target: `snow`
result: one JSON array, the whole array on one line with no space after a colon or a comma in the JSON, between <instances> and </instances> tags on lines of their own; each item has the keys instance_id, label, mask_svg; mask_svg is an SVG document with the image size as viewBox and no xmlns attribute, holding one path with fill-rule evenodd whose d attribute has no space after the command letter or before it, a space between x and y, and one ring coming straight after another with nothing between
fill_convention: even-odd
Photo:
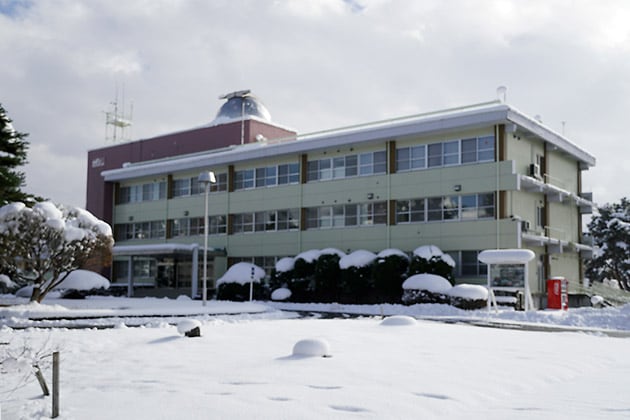
<instances>
[{"instance_id":1,"label":"snow","mask_svg":"<svg viewBox=\"0 0 630 420\"><path fill-rule=\"evenodd\" d=\"M342 269L347 269L351 267L363 267L367 266L373 262L377 258L375 253L365 250L356 250L350 254L342 257L339 261L339 267Z\"/></svg>"},{"instance_id":2,"label":"snow","mask_svg":"<svg viewBox=\"0 0 630 420\"><path fill-rule=\"evenodd\" d=\"M417 323L416 319L410 316L404 315L396 315L394 316L390 316L381 321L380 325L387 326L403 326L416 325Z\"/></svg>"},{"instance_id":3,"label":"snow","mask_svg":"<svg viewBox=\"0 0 630 420\"><path fill-rule=\"evenodd\" d=\"M445 305L375 305L301 304L301 311L322 310L373 315L352 319L296 319L293 313L274 310L270 303L209 302L204 308L199 300L143 299L96 297L79 301L53 299L47 305L0 306L0 344L0 354L12 353L7 365L0 366L0 398L3 419L49 418L52 399L44 397L30 370L31 360L39 352L46 381L51 379L50 352L60 350L60 419L229 418L267 419L271 418L330 419L367 418L529 419L534 417L560 419L626 419L630 408L624 390L630 371L630 358L618 356L630 352L630 305L616 308L571 308L567 311L464 311ZM206 334L193 340L183 337L178 330L180 319L162 316L141 319L136 329L130 314L158 314L183 314L186 320L198 321ZM115 316L107 322L116 328L72 328L86 321L70 320L70 315L93 315L100 313ZM292 349L302 340L315 340L304 349L333 357L296 356ZM406 315L417 322L393 327L381 314ZM65 321L28 321L35 313L64 317ZM479 328L463 322L495 323L517 329ZM0 296L0 305L20 303L21 299ZM562 332L533 331L534 327L553 329L564 325ZM40 328L55 322L65 322L64 328ZM8 325L21 324L41 327L20 329ZM91 319L91 325L100 325L107 320ZM610 337L613 328L621 337Z\"/></svg>"},{"instance_id":4,"label":"snow","mask_svg":"<svg viewBox=\"0 0 630 420\"><path fill-rule=\"evenodd\" d=\"M38 203L33 206L33 211L43 216L45 220L61 220L64 214L58 209L54 203L48 201L46 202L42 202Z\"/></svg>"},{"instance_id":5,"label":"snow","mask_svg":"<svg viewBox=\"0 0 630 420\"><path fill-rule=\"evenodd\" d=\"M452 286L448 280L443 277L437 275L426 273L413 275L406 279L402 285L403 289L410 289L425 290L432 293L441 294L447 293L451 290Z\"/></svg>"},{"instance_id":6,"label":"snow","mask_svg":"<svg viewBox=\"0 0 630 420\"><path fill-rule=\"evenodd\" d=\"M308 250L303 252L299 254L295 257L295 260L301 259L305 261L307 263L312 263L316 261L322 253L318 250L313 249L315 250Z\"/></svg>"},{"instance_id":7,"label":"snow","mask_svg":"<svg viewBox=\"0 0 630 420\"><path fill-rule=\"evenodd\" d=\"M486 287L478 285L464 284L459 284L454 286L447 292L449 296L457 297L470 300L488 300L488 291Z\"/></svg>"},{"instance_id":8,"label":"snow","mask_svg":"<svg viewBox=\"0 0 630 420\"><path fill-rule=\"evenodd\" d=\"M400 249L390 248L391 249L386 249L379 252L377 255L378 258L386 258L393 255L402 257L408 260L409 260L409 258L407 254L401 250Z\"/></svg>"},{"instance_id":9,"label":"snow","mask_svg":"<svg viewBox=\"0 0 630 420\"><path fill-rule=\"evenodd\" d=\"M284 257L282 258L276 262L275 268L277 272L288 272L294 269L295 262L294 258L288 257Z\"/></svg>"},{"instance_id":10,"label":"snow","mask_svg":"<svg viewBox=\"0 0 630 420\"><path fill-rule=\"evenodd\" d=\"M336 248L325 248L321 250L320 251L320 255L336 255L340 257L341 258L347 255L346 254L346 253Z\"/></svg>"},{"instance_id":11,"label":"snow","mask_svg":"<svg viewBox=\"0 0 630 420\"><path fill-rule=\"evenodd\" d=\"M292 294L292 292L287 288L278 288L273 291L271 295L271 299L275 301L283 301L289 298Z\"/></svg>"},{"instance_id":12,"label":"snow","mask_svg":"<svg viewBox=\"0 0 630 420\"><path fill-rule=\"evenodd\" d=\"M58 285L55 289L69 289L82 290L101 289L99 288L108 289L110 285L109 280L101 275L92 271L80 269L70 272L64 281Z\"/></svg>"},{"instance_id":13,"label":"snow","mask_svg":"<svg viewBox=\"0 0 630 420\"><path fill-rule=\"evenodd\" d=\"M217 286L224 283L237 283L243 285L253 282L259 283L265 276L265 271L261 268L251 263L245 262L239 262L230 267L226 273L216 281Z\"/></svg>"},{"instance_id":14,"label":"snow","mask_svg":"<svg viewBox=\"0 0 630 420\"><path fill-rule=\"evenodd\" d=\"M440 248L434 245L425 245L417 248L413 251L413 254L424 259L429 260L434 257L443 260L447 264L452 267L456 266L455 262L450 255L443 253Z\"/></svg>"},{"instance_id":15,"label":"snow","mask_svg":"<svg viewBox=\"0 0 630 420\"><path fill-rule=\"evenodd\" d=\"M299 341L293 346L293 350L292 354L295 356L318 357L330 357L330 346L328 342L324 339L304 339Z\"/></svg>"},{"instance_id":16,"label":"snow","mask_svg":"<svg viewBox=\"0 0 630 420\"><path fill-rule=\"evenodd\" d=\"M179 321L177 325L177 329L178 333L183 335L188 332L189 332L198 327L201 328L202 325L201 322L195 319L184 319L180 321Z\"/></svg>"},{"instance_id":17,"label":"snow","mask_svg":"<svg viewBox=\"0 0 630 420\"><path fill-rule=\"evenodd\" d=\"M16 283L11 280L7 275L1 274L0 275L0 284L3 285L8 288L12 288L16 287Z\"/></svg>"},{"instance_id":18,"label":"snow","mask_svg":"<svg viewBox=\"0 0 630 420\"><path fill-rule=\"evenodd\" d=\"M479 253L478 260L486 264L511 264L526 263L534 258L535 256L534 252L528 249L497 249L495 250L485 250Z\"/></svg>"}]
</instances>

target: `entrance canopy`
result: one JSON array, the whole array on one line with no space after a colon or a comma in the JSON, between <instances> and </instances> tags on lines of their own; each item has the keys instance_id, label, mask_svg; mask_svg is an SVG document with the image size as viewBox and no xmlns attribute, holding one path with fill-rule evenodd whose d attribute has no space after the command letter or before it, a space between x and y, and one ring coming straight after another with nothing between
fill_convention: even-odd
<instances>
[{"instance_id":1,"label":"entrance canopy","mask_svg":"<svg viewBox=\"0 0 630 420\"><path fill-rule=\"evenodd\" d=\"M199 252L203 252L203 247L202 247L195 243L191 244L171 243L163 243L159 244L127 245L117 245L113 247L113 256L145 256L149 255L153 256L158 255L172 255L176 254L183 255L191 255ZM226 252L225 249L213 248L207 248L208 256L225 256Z\"/></svg>"}]
</instances>

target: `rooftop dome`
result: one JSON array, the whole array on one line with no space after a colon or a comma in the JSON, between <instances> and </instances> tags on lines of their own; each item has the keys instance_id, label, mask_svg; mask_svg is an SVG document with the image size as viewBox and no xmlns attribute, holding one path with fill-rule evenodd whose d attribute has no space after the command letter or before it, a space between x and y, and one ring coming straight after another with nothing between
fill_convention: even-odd
<instances>
[{"instance_id":1,"label":"rooftop dome","mask_svg":"<svg viewBox=\"0 0 630 420\"><path fill-rule=\"evenodd\" d=\"M243 90L234 92L221 96L220 99L228 99L220 108L212 124L221 124L251 118L259 119L267 122L271 122L271 117L269 112L259 99L252 95L249 90Z\"/></svg>"}]
</instances>

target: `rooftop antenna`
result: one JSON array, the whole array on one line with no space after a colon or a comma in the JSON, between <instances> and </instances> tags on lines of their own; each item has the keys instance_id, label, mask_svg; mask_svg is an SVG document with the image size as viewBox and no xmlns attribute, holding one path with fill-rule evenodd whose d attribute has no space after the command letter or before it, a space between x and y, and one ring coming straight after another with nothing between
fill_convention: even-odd
<instances>
[{"instance_id":1,"label":"rooftop antenna","mask_svg":"<svg viewBox=\"0 0 630 420\"><path fill-rule=\"evenodd\" d=\"M245 134L244 136L245 113L245 97L251 93L251 90L247 89L245 90L235 91L219 96L219 99L224 99L228 100L236 97L241 98L241 144L244 144L244 140Z\"/></svg>"},{"instance_id":2,"label":"rooftop antenna","mask_svg":"<svg viewBox=\"0 0 630 420\"><path fill-rule=\"evenodd\" d=\"M507 87L502 85L497 88L496 92L498 100L502 103L506 103L507 97Z\"/></svg>"},{"instance_id":3,"label":"rooftop antenna","mask_svg":"<svg viewBox=\"0 0 630 420\"><path fill-rule=\"evenodd\" d=\"M129 140L129 133L126 132L128 128L132 126L133 103L131 103L129 113L125 115L124 89L123 85L121 103L119 108L118 95L118 86L116 86L115 100L110 103L110 110L105 112L106 117L105 130L105 137L106 141L111 140L114 144L120 139L121 141L125 141Z\"/></svg>"}]
</instances>

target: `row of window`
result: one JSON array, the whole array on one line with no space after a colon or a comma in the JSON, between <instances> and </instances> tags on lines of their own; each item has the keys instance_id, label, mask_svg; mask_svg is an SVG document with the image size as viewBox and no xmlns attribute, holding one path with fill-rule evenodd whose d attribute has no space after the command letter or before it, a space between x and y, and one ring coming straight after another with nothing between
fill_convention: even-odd
<instances>
[{"instance_id":1,"label":"row of window","mask_svg":"<svg viewBox=\"0 0 630 420\"><path fill-rule=\"evenodd\" d=\"M203 186L199 184L197 177L188 177L190 178L173 179L172 196L175 197L189 196L203 193L205 192ZM210 192L227 191L227 173L215 174L216 179L216 183L210 184Z\"/></svg>"},{"instance_id":2,"label":"row of window","mask_svg":"<svg viewBox=\"0 0 630 420\"><path fill-rule=\"evenodd\" d=\"M483 136L442 142L396 148L396 171L406 171L446 166L494 161L495 140L493 136ZM387 173L387 154L385 150L307 161L307 182L382 174ZM243 170L234 172L234 190L268 187L299 183L300 172L299 163L284 164ZM119 204L166 199L166 181L120 187L118 200ZM204 192L196 177L173 179L172 197L190 196ZM227 191L228 180L227 173L216 174L217 182L210 185L210 192Z\"/></svg>"},{"instance_id":3,"label":"row of window","mask_svg":"<svg viewBox=\"0 0 630 420\"><path fill-rule=\"evenodd\" d=\"M494 161L494 136L484 136L443 142L399 148L396 151L396 171L404 171L446 166Z\"/></svg>"},{"instance_id":4,"label":"row of window","mask_svg":"<svg viewBox=\"0 0 630 420\"><path fill-rule=\"evenodd\" d=\"M119 224L115 225L115 240L147 239L165 238L166 234L166 223L163 221L150 221L146 222L142 222Z\"/></svg>"},{"instance_id":5,"label":"row of window","mask_svg":"<svg viewBox=\"0 0 630 420\"><path fill-rule=\"evenodd\" d=\"M418 198L406 200L396 200L396 223L427 222L449 220L469 220L490 218L494 218L495 212L494 197L494 193L424 198Z\"/></svg>"},{"instance_id":6,"label":"row of window","mask_svg":"<svg viewBox=\"0 0 630 420\"><path fill-rule=\"evenodd\" d=\"M284 164L237 171L234 174L234 189L236 190L276 186L278 185L295 184L299 183L299 163L291 163L289 164Z\"/></svg>"},{"instance_id":7,"label":"row of window","mask_svg":"<svg viewBox=\"0 0 630 420\"><path fill-rule=\"evenodd\" d=\"M306 229L320 229L340 227L378 225L383 225L387 223L387 202L383 201L380 202L326 206L308 208L306 212L307 222Z\"/></svg>"},{"instance_id":8,"label":"row of window","mask_svg":"<svg viewBox=\"0 0 630 420\"><path fill-rule=\"evenodd\" d=\"M299 230L299 210L295 208L292 209L274 210L257 212L253 212L234 214L233 219L233 232L238 233L272 231Z\"/></svg>"},{"instance_id":9,"label":"row of window","mask_svg":"<svg viewBox=\"0 0 630 420\"><path fill-rule=\"evenodd\" d=\"M342 156L309 161L307 164L307 182L353 177L356 176L365 176L377 174L385 174L387 170L387 159L386 150Z\"/></svg>"},{"instance_id":10,"label":"row of window","mask_svg":"<svg viewBox=\"0 0 630 420\"><path fill-rule=\"evenodd\" d=\"M172 219L172 237L192 236L203 235L205 227L203 217L196 217L192 218ZM219 215L215 216L209 216L208 232L210 235L225 234L227 231L227 218L223 215Z\"/></svg>"},{"instance_id":11,"label":"row of window","mask_svg":"<svg viewBox=\"0 0 630 420\"><path fill-rule=\"evenodd\" d=\"M121 187L118 193L118 203L120 204L161 200L166 198L166 191L167 185L165 181L162 181Z\"/></svg>"},{"instance_id":12,"label":"row of window","mask_svg":"<svg viewBox=\"0 0 630 420\"><path fill-rule=\"evenodd\" d=\"M494 193L475 194L395 200L395 220L397 224L464 220L491 219L495 217L495 202ZM311 207L306 209L306 229L321 229L356 226L383 225L387 224L388 205L386 201L364 203ZM300 225L300 212L298 208L286 209L233 214L232 225L232 233L244 233L270 231L298 230ZM116 224L116 240L164 238L166 233L165 225L163 221ZM203 217L172 219L171 237L203 235L204 231ZM223 215L209 216L209 235L225 234L227 230L227 217Z\"/></svg>"}]
</instances>

